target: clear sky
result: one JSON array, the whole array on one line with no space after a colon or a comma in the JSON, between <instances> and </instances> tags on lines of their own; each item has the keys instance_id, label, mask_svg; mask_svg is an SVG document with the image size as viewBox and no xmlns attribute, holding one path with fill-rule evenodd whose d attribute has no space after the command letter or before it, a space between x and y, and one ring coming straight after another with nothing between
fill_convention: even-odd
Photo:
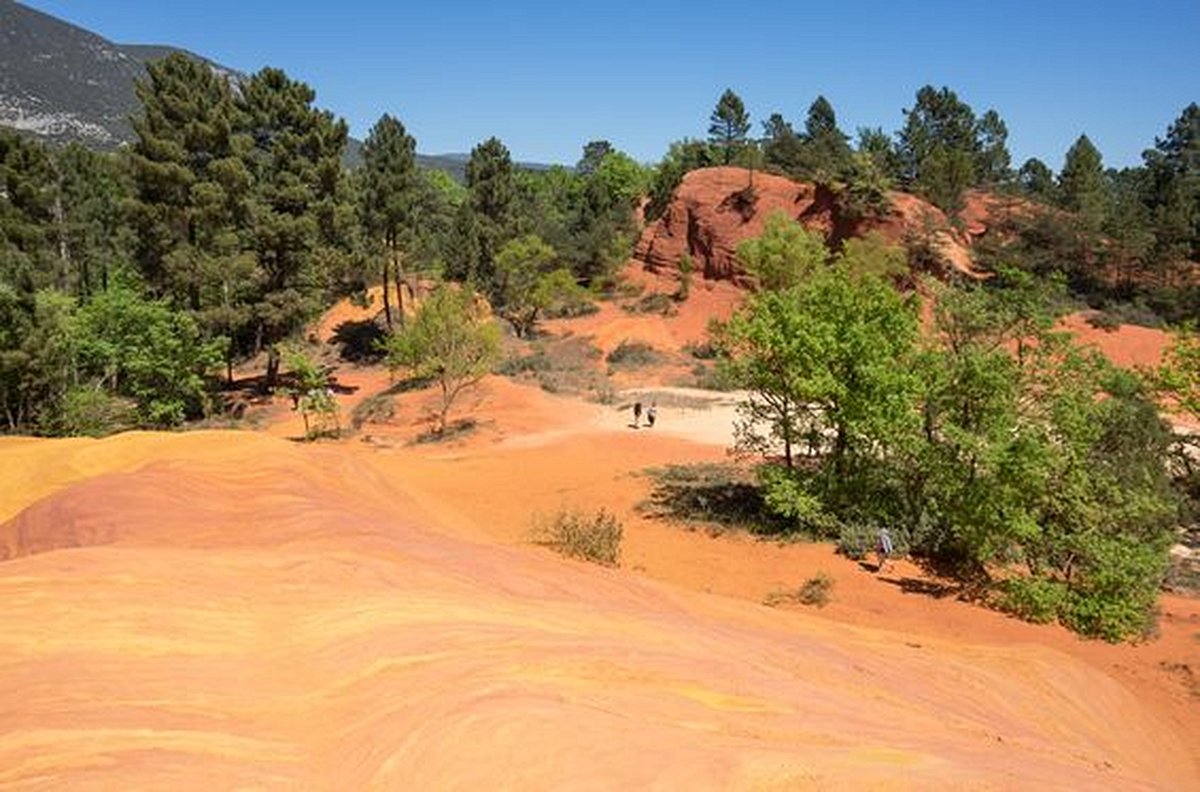
<instances>
[{"instance_id":1,"label":"clear sky","mask_svg":"<svg viewBox=\"0 0 1200 792\"><path fill-rule=\"evenodd\" d=\"M402 119L424 153L464 152L495 134L519 160L574 164L587 140L604 138L644 163L659 160L672 139L705 136L709 116L721 92L730 86L744 99L757 135L762 119L777 111L800 127L812 98L821 93L832 102L842 128L851 134L862 125L897 130L919 86L949 86L979 114L994 107L1007 123L1014 166L1035 155L1057 170L1066 150L1081 132L1089 135L1110 166L1134 165L1188 103L1200 100L1200 0L957 0L860 0L856 2L747 0L672 2L612 0L533 2L465 2L450 0L22 0L31 6L120 42L179 45L246 73L274 65L315 88L318 104L347 119L353 134L361 138L384 111Z\"/></svg>"}]
</instances>

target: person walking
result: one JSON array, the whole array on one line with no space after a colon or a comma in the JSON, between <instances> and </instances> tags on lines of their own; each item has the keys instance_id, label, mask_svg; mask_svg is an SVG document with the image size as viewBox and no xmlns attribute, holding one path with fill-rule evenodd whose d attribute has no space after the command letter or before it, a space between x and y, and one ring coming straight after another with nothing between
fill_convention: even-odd
<instances>
[{"instance_id":1,"label":"person walking","mask_svg":"<svg viewBox=\"0 0 1200 792\"><path fill-rule=\"evenodd\" d=\"M646 415L648 428L653 428L656 422L657 410L656 403L652 403L648 409Z\"/></svg>"},{"instance_id":2,"label":"person walking","mask_svg":"<svg viewBox=\"0 0 1200 792\"><path fill-rule=\"evenodd\" d=\"M876 571L877 574L883 572L886 564L889 560L894 551L893 540L887 527L884 527L879 530L877 543L878 563Z\"/></svg>"},{"instance_id":3,"label":"person walking","mask_svg":"<svg viewBox=\"0 0 1200 792\"><path fill-rule=\"evenodd\" d=\"M635 401L633 408L633 428L637 429L639 426L643 408L641 401Z\"/></svg>"}]
</instances>

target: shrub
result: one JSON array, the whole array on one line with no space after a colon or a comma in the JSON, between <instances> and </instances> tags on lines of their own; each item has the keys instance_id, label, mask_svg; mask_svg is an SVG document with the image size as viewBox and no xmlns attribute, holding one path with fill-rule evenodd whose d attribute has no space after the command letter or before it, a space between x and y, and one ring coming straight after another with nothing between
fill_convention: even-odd
<instances>
[{"instance_id":1,"label":"shrub","mask_svg":"<svg viewBox=\"0 0 1200 792\"><path fill-rule=\"evenodd\" d=\"M644 342L624 340L606 356L606 360L611 366L636 367L651 365L657 362L660 357L659 353L650 345Z\"/></svg>"},{"instance_id":2,"label":"shrub","mask_svg":"<svg viewBox=\"0 0 1200 792\"><path fill-rule=\"evenodd\" d=\"M823 571L818 571L815 575L809 578L795 591L773 592L764 599L764 604L773 607L784 603L793 602L810 606L823 607L831 601L831 594L835 581L829 574Z\"/></svg>"},{"instance_id":3,"label":"shrub","mask_svg":"<svg viewBox=\"0 0 1200 792\"><path fill-rule=\"evenodd\" d=\"M372 396L364 400L354 407L350 420L352 429L356 431L365 424L372 423L383 423L392 419L395 415L395 402L393 397L385 393Z\"/></svg>"},{"instance_id":4,"label":"shrub","mask_svg":"<svg viewBox=\"0 0 1200 792\"><path fill-rule=\"evenodd\" d=\"M1057 620L1068 596L1067 587L1063 582L1041 578L1019 577L1004 582L1001 586L998 604L1000 608L1022 619L1038 623L1050 623Z\"/></svg>"},{"instance_id":5,"label":"shrub","mask_svg":"<svg viewBox=\"0 0 1200 792\"><path fill-rule=\"evenodd\" d=\"M73 387L64 398L59 428L62 434L100 437L126 430L136 424L136 406L131 400L114 395L100 387L92 386Z\"/></svg>"},{"instance_id":6,"label":"shrub","mask_svg":"<svg viewBox=\"0 0 1200 792\"><path fill-rule=\"evenodd\" d=\"M539 544L546 546L565 556L584 560L606 566L617 566L619 559L623 528L619 520L604 508L589 514L579 510L563 509L545 521L541 520L535 528L535 541Z\"/></svg>"},{"instance_id":7,"label":"shrub","mask_svg":"<svg viewBox=\"0 0 1200 792\"><path fill-rule=\"evenodd\" d=\"M656 292L641 297L635 302L623 306L627 312L642 314L659 314L665 316L673 315L676 311L674 298L670 295L663 293Z\"/></svg>"},{"instance_id":8,"label":"shrub","mask_svg":"<svg viewBox=\"0 0 1200 792\"><path fill-rule=\"evenodd\" d=\"M864 560L875 548L877 543L878 529L873 526L856 522L850 522L841 524L836 544L837 551L848 558L857 561Z\"/></svg>"},{"instance_id":9,"label":"shrub","mask_svg":"<svg viewBox=\"0 0 1200 792\"><path fill-rule=\"evenodd\" d=\"M767 510L761 490L749 472L733 464L702 463L689 465L670 465L645 471L654 481L649 498L638 506L640 510L654 517L704 522L719 528L742 527L761 534L778 534L784 532L785 527L781 520Z\"/></svg>"},{"instance_id":10,"label":"shrub","mask_svg":"<svg viewBox=\"0 0 1200 792\"><path fill-rule=\"evenodd\" d=\"M710 360L715 359L717 355L717 351L713 344L709 341L698 342L692 341L688 341L683 346L681 350L697 360Z\"/></svg>"},{"instance_id":11,"label":"shrub","mask_svg":"<svg viewBox=\"0 0 1200 792\"><path fill-rule=\"evenodd\" d=\"M818 573L804 582L798 592L798 601L802 604L823 607L830 601L834 580L829 574L820 570Z\"/></svg>"}]
</instances>

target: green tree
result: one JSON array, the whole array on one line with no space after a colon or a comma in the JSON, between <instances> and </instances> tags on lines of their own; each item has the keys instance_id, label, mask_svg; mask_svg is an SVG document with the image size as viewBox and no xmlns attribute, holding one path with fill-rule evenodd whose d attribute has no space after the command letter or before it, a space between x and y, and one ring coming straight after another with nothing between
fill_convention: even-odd
<instances>
[{"instance_id":1,"label":"green tree","mask_svg":"<svg viewBox=\"0 0 1200 792\"><path fill-rule=\"evenodd\" d=\"M1017 173L1017 181L1024 193L1029 197L1045 203L1054 202L1056 197L1055 192L1056 188L1053 171L1043 162L1036 158L1030 158L1023 163Z\"/></svg>"},{"instance_id":2,"label":"green tree","mask_svg":"<svg viewBox=\"0 0 1200 792\"><path fill-rule=\"evenodd\" d=\"M905 124L898 134L900 158L904 182L944 210L953 211L959 208L963 189L977 182L979 162L983 148L979 138L979 125L972 109L947 87L936 89L928 85L918 91L914 108L904 110ZM1000 132L999 128L991 130L994 135Z\"/></svg>"},{"instance_id":3,"label":"green tree","mask_svg":"<svg viewBox=\"0 0 1200 792\"><path fill-rule=\"evenodd\" d=\"M799 172L801 160L801 139L792 126L778 113L774 113L763 124L763 153L765 165L792 176Z\"/></svg>"},{"instance_id":4,"label":"green tree","mask_svg":"<svg viewBox=\"0 0 1200 792\"><path fill-rule=\"evenodd\" d=\"M1156 139L1154 148L1147 150L1143 156L1150 180L1148 206L1153 216L1156 233L1156 255L1166 262L1188 257L1200 259L1200 105L1194 102L1186 107L1168 129L1164 137Z\"/></svg>"},{"instance_id":5,"label":"green tree","mask_svg":"<svg viewBox=\"0 0 1200 792\"><path fill-rule=\"evenodd\" d=\"M901 158L891 137L879 127L860 127L857 131L857 154L869 156L874 166L889 182L901 180L903 175Z\"/></svg>"},{"instance_id":6,"label":"green tree","mask_svg":"<svg viewBox=\"0 0 1200 792\"><path fill-rule=\"evenodd\" d=\"M745 239L737 246L737 257L763 290L781 290L796 286L812 276L823 267L828 258L828 252L822 236L805 228L782 212L778 211L767 216L761 236Z\"/></svg>"},{"instance_id":7,"label":"green tree","mask_svg":"<svg viewBox=\"0 0 1200 792\"><path fill-rule=\"evenodd\" d=\"M265 68L243 84L238 102L243 127L254 145L245 156L254 182L247 199L246 235L257 266L260 289L254 306L255 348L273 346L300 327L319 308L322 261L338 255L336 231L342 153L349 133L345 123L314 107L315 92L306 84L291 79L279 69ZM268 356L267 387L274 387L278 372L279 354Z\"/></svg>"},{"instance_id":8,"label":"green tree","mask_svg":"<svg viewBox=\"0 0 1200 792\"><path fill-rule=\"evenodd\" d=\"M583 154L576 166L576 172L580 175L585 177L596 171L607 155L616 150L608 140L593 140L585 144L583 148Z\"/></svg>"},{"instance_id":9,"label":"green tree","mask_svg":"<svg viewBox=\"0 0 1200 792\"><path fill-rule=\"evenodd\" d=\"M849 219L854 220L883 217L892 209L892 203L889 193L892 188L892 182L876 158L865 152L859 151L851 154L845 172L845 182L839 193L840 207Z\"/></svg>"},{"instance_id":10,"label":"green tree","mask_svg":"<svg viewBox=\"0 0 1200 792\"><path fill-rule=\"evenodd\" d=\"M61 196L61 210L56 218L60 235L60 251L72 273L70 288L82 299L108 288L110 275L132 260L135 239L127 221L126 202L132 197L132 184L129 173L123 162L114 155L93 152L73 143L58 153L57 166Z\"/></svg>"},{"instance_id":11,"label":"green tree","mask_svg":"<svg viewBox=\"0 0 1200 792\"><path fill-rule=\"evenodd\" d=\"M527 337L532 331L541 312L548 306L550 295L546 290L540 287L544 279L555 269L556 251L539 237L531 235L511 240L501 247L496 256L496 268L500 297L500 313L512 326L518 337Z\"/></svg>"},{"instance_id":12,"label":"green tree","mask_svg":"<svg viewBox=\"0 0 1200 792\"><path fill-rule=\"evenodd\" d=\"M477 275L480 279L479 285L489 291L495 290L495 257L498 250L514 234L516 184L511 156L507 148L494 137L474 147L466 167L466 176L477 232L479 254Z\"/></svg>"},{"instance_id":13,"label":"green tree","mask_svg":"<svg viewBox=\"0 0 1200 792\"><path fill-rule=\"evenodd\" d=\"M726 89L719 99L710 117L709 136L710 142L722 150L724 164L728 165L732 163L736 155L745 144L750 128L749 116L740 97L730 89Z\"/></svg>"},{"instance_id":14,"label":"green tree","mask_svg":"<svg viewBox=\"0 0 1200 792\"><path fill-rule=\"evenodd\" d=\"M402 247L412 225L417 179L415 156L415 141L406 131L402 122L385 113L371 129L363 147L363 161L364 183L362 192L364 225L372 236L382 241L385 251L381 281L384 286L384 307L387 326L392 326L392 314L388 293L389 271L395 271L399 318L404 323Z\"/></svg>"},{"instance_id":15,"label":"green tree","mask_svg":"<svg viewBox=\"0 0 1200 792\"><path fill-rule=\"evenodd\" d=\"M499 329L493 321L483 315L469 290L443 284L435 289L421 305L413 321L390 337L386 344L388 366L393 369L408 368L418 377L434 379L438 384L441 395L441 409L438 417L437 432L444 433L451 406L461 393L481 380L499 361L501 353Z\"/></svg>"},{"instance_id":16,"label":"green tree","mask_svg":"<svg viewBox=\"0 0 1200 792\"><path fill-rule=\"evenodd\" d=\"M293 380L292 390L295 406L301 413L305 429L305 439L314 440L322 436L336 436L340 434L340 417L338 405L330 387L329 377L303 347L293 346L284 356Z\"/></svg>"},{"instance_id":17,"label":"green tree","mask_svg":"<svg viewBox=\"0 0 1200 792\"><path fill-rule=\"evenodd\" d=\"M62 403L74 381L73 358L74 301L67 295L51 289L23 293L10 284L0 281L0 408L9 431L52 431Z\"/></svg>"},{"instance_id":18,"label":"green tree","mask_svg":"<svg viewBox=\"0 0 1200 792\"><path fill-rule=\"evenodd\" d=\"M980 118L977 125L978 149L975 171L978 183L991 186L1007 183L1011 178L1011 158L1006 145L1008 133L1007 126L995 110L989 109Z\"/></svg>"},{"instance_id":19,"label":"green tree","mask_svg":"<svg viewBox=\"0 0 1200 792\"><path fill-rule=\"evenodd\" d=\"M205 64L177 52L147 66L147 79L136 84L143 111L132 120L138 138L130 153L136 193L130 212L137 235L137 260L141 272L152 290L197 314L220 297L232 261L240 250L239 219L245 212L244 201L253 179L243 159L250 142L237 134L237 111L230 85Z\"/></svg>"},{"instance_id":20,"label":"green tree","mask_svg":"<svg viewBox=\"0 0 1200 792\"><path fill-rule=\"evenodd\" d=\"M139 424L157 427L177 426L187 419L203 415L208 406L207 374L221 359L223 340L205 341L195 321L185 312L174 310L166 303L145 300L129 288L114 287L95 297L79 310L73 329L73 344L80 378L95 383L106 391L136 400Z\"/></svg>"},{"instance_id":21,"label":"green tree","mask_svg":"<svg viewBox=\"0 0 1200 792\"><path fill-rule=\"evenodd\" d=\"M904 397L914 389L905 362L913 352L917 336L916 311L890 285L875 277L856 277L843 265L820 270L798 285L784 290L759 292L718 331L717 342L726 359L726 370L730 380L751 393L740 407L741 419L736 429L740 449L768 452L781 445L786 466L792 468L796 443L806 441L810 454L828 453L832 467L824 482L828 493L837 489L839 477L849 475L853 456L871 448L892 423L903 421L911 406Z\"/></svg>"},{"instance_id":22,"label":"green tree","mask_svg":"<svg viewBox=\"0 0 1200 792\"><path fill-rule=\"evenodd\" d=\"M849 168L850 149L847 136L838 127L834 109L825 97L819 95L810 106L807 114L804 133L800 139L800 176L821 183L831 183L841 178Z\"/></svg>"},{"instance_id":23,"label":"green tree","mask_svg":"<svg viewBox=\"0 0 1200 792\"><path fill-rule=\"evenodd\" d=\"M1104 218L1108 197L1100 153L1085 135L1081 135L1067 152L1065 162L1058 181L1058 193L1062 207L1076 213L1089 229L1098 229Z\"/></svg>"},{"instance_id":24,"label":"green tree","mask_svg":"<svg viewBox=\"0 0 1200 792\"><path fill-rule=\"evenodd\" d=\"M60 200L54 163L49 150L37 143L23 138L8 130L0 129L0 263L0 277L10 283L21 285L23 291L30 295L35 288L52 286L65 287L55 231L56 208Z\"/></svg>"},{"instance_id":25,"label":"green tree","mask_svg":"<svg viewBox=\"0 0 1200 792\"><path fill-rule=\"evenodd\" d=\"M651 177L650 198L645 210L645 219L652 220L661 217L669 205L679 184L688 172L713 165L718 161L713 146L703 141L685 139L671 143L667 153L655 169Z\"/></svg>"}]
</instances>

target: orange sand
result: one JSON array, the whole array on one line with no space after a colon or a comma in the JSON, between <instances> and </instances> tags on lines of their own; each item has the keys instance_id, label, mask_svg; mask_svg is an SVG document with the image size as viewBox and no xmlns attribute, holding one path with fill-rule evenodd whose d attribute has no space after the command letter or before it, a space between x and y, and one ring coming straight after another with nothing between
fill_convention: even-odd
<instances>
[{"instance_id":1,"label":"orange sand","mask_svg":"<svg viewBox=\"0 0 1200 792\"><path fill-rule=\"evenodd\" d=\"M466 405L480 425L470 436L435 445L414 445L436 398L429 390L397 396L397 418L345 441L299 445L300 419L278 406L267 432L132 433L100 441L0 439L0 602L0 786L23 788L732 788L1200 788L1200 601L1165 596L1161 637L1143 646L1115 646L1079 640L1061 628L1029 625L929 591L937 584L904 562L879 577L821 545L777 545L736 535L713 537L639 515L650 465L724 459L731 409L661 407L659 427L634 431L622 406L590 404L490 377ZM533 518L562 506L613 509L626 525L620 570L564 561L528 542ZM605 347L632 333L670 347L701 337L706 315L726 310L723 291L706 291L678 316L615 326L595 317L568 325ZM823 610L759 605L773 591L794 589L819 570L834 578L833 601ZM338 372L343 411L389 385L385 372L347 367Z\"/></svg>"},{"instance_id":2,"label":"orange sand","mask_svg":"<svg viewBox=\"0 0 1200 792\"><path fill-rule=\"evenodd\" d=\"M7 609L0 635L0 784L38 787L234 786L401 787L791 788L796 786L1187 787L1199 778L1183 734L1112 674L1045 641L1009 645L907 630L895 632L693 592L636 574L561 561L537 550L451 537L437 529L444 516L488 510L491 518L473 523L481 538L513 528L509 516L558 495L595 498L568 460L582 453L606 464L592 472L615 506L635 480L606 477L610 469L681 451L643 432L584 433L562 447L460 449L461 463L443 453L304 446L239 432L127 437L104 441L1 442L2 461L92 473L36 502L6 488L3 507L24 510L4 528L3 544L14 558L0 566L0 592ZM744 574L743 567L770 547L719 542L739 562L713 579ZM655 528L631 526L630 555L653 554ZM558 480L514 494L514 483L539 479L555 455ZM851 572L901 606L904 597L868 575ZM453 480L479 498L438 499ZM487 478L503 466L510 490ZM97 458L111 459L111 474L93 466ZM702 549L714 540L685 537Z\"/></svg>"}]
</instances>

